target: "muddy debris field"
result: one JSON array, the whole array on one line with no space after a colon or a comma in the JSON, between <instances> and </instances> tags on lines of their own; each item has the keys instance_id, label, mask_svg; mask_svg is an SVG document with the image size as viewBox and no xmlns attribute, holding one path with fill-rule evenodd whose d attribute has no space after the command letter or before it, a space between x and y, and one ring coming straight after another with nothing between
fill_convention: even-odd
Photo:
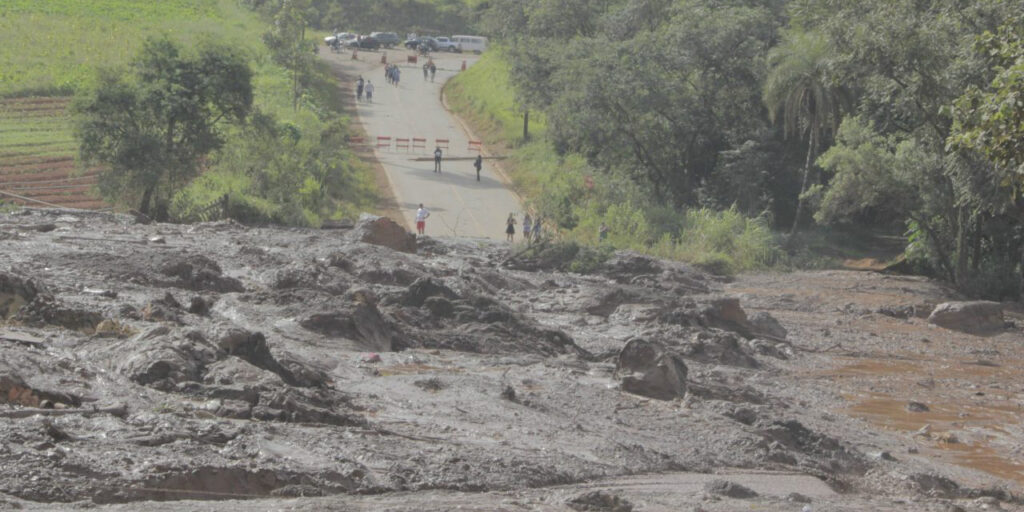
<instances>
[{"instance_id":1,"label":"muddy debris field","mask_svg":"<svg viewBox=\"0 0 1024 512\"><path fill-rule=\"evenodd\" d=\"M315 230L247 227L231 222L192 225L138 224L128 215L21 209L0 217L0 510L467 510L688 511L1021 510L1024 477L1022 341L1016 305L956 302L961 297L924 278L837 271L745 275L728 282L683 264L620 252L585 275L563 271L566 256L556 244L525 252L525 246L471 239L415 239L386 219L365 216L351 229Z\"/></svg>"}]
</instances>

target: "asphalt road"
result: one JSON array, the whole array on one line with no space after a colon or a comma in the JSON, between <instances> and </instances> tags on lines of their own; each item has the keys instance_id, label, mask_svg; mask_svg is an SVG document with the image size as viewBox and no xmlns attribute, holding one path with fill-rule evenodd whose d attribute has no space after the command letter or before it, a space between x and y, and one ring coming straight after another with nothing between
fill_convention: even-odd
<instances>
[{"instance_id":1,"label":"asphalt road","mask_svg":"<svg viewBox=\"0 0 1024 512\"><path fill-rule=\"evenodd\" d=\"M510 212L517 217L517 236L522 218L522 205L490 161L485 160L481 179L477 182L472 160L479 152L469 149L470 137L457 119L444 108L440 97L443 83L460 72L463 61L469 66L476 62L477 56L458 54L435 54L433 58L438 69L434 81L424 80L422 69L422 56L416 65L405 61L413 52L395 49L386 51L389 62L398 62L401 75L398 87L386 83L381 56L384 52L360 52L356 61L351 58L351 51L336 54L327 52L324 57L339 63L346 73L354 77L361 75L375 85L373 101L356 102L358 117L368 135L367 143L376 147L378 136L391 138L389 145L374 148L374 155L383 167L407 227L413 228L416 209L421 202L432 213L426 224L426 235L431 236L461 236L505 239L505 222ZM448 139L440 173L435 173L432 156L438 139ZM397 138L409 139L409 148L397 147ZM413 148L413 138L426 139L422 147ZM355 95L355 82L347 85Z\"/></svg>"}]
</instances>

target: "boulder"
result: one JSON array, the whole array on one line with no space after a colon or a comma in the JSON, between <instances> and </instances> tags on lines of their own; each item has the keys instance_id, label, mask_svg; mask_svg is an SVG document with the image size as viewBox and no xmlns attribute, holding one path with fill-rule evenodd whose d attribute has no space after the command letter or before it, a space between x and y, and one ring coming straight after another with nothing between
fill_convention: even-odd
<instances>
[{"instance_id":1,"label":"boulder","mask_svg":"<svg viewBox=\"0 0 1024 512\"><path fill-rule=\"evenodd\" d=\"M738 499L747 499L757 497L758 493L740 484L726 480L716 479L705 484L705 491L711 494Z\"/></svg>"},{"instance_id":2,"label":"boulder","mask_svg":"<svg viewBox=\"0 0 1024 512\"><path fill-rule=\"evenodd\" d=\"M135 382L158 389L167 390L180 382L201 382L206 366L218 360L217 349L198 336L176 336L164 325L143 333L124 346L130 351L121 355L122 362L118 366L118 370Z\"/></svg>"},{"instance_id":3,"label":"boulder","mask_svg":"<svg viewBox=\"0 0 1024 512\"><path fill-rule=\"evenodd\" d=\"M938 304L928 318L928 322L948 329L964 332L988 332L1003 329L1005 325L1001 303L988 301L969 301L965 302L950 302Z\"/></svg>"},{"instance_id":4,"label":"boulder","mask_svg":"<svg viewBox=\"0 0 1024 512\"><path fill-rule=\"evenodd\" d=\"M726 330L736 332L746 337L751 337L753 329L747 316L740 304L740 299L733 297L716 297L706 304L701 313L708 326L715 327Z\"/></svg>"},{"instance_id":5,"label":"boulder","mask_svg":"<svg viewBox=\"0 0 1024 512\"><path fill-rule=\"evenodd\" d=\"M367 214L363 214L349 235L353 239L360 242L387 247L396 251L411 253L416 253L417 248L415 235L409 232L404 228L389 218Z\"/></svg>"},{"instance_id":6,"label":"boulder","mask_svg":"<svg viewBox=\"0 0 1024 512\"><path fill-rule=\"evenodd\" d=\"M688 370L680 356L669 350L663 343L637 338L628 341L619 354L614 376L621 381L621 386L624 391L663 400L670 400L685 395Z\"/></svg>"},{"instance_id":7,"label":"boulder","mask_svg":"<svg viewBox=\"0 0 1024 512\"><path fill-rule=\"evenodd\" d=\"M326 336L344 338L355 342L357 350L369 350L379 352L388 352L405 346L401 335L381 313L377 306L376 299L369 291L357 289L327 304L331 309L315 311L298 322L302 327Z\"/></svg>"},{"instance_id":8,"label":"boulder","mask_svg":"<svg viewBox=\"0 0 1024 512\"><path fill-rule=\"evenodd\" d=\"M766 312L758 312L749 317L749 322L754 333L761 336L769 336L777 339L784 340L788 334L787 330L773 316Z\"/></svg>"}]
</instances>

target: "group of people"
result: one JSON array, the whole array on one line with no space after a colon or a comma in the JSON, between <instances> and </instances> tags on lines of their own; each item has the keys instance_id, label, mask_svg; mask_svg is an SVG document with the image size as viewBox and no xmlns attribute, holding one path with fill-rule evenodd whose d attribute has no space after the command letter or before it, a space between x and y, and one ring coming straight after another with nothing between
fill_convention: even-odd
<instances>
[{"instance_id":1,"label":"group of people","mask_svg":"<svg viewBox=\"0 0 1024 512\"><path fill-rule=\"evenodd\" d=\"M385 64L385 76L387 83L391 84L397 87L399 84L401 72L397 64Z\"/></svg>"},{"instance_id":2,"label":"group of people","mask_svg":"<svg viewBox=\"0 0 1024 512\"><path fill-rule=\"evenodd\" d=\"M360 74L356 82L356 91L357 101L362 101L365 92L366 102L372 102L372 98L374 90L374 86L370 80L364 80Z\"/></svg>"},{"instance_id":3,"label":"group of people","mask_svg":"<svg viewBox=\"0 0 1024 512\"><path fill-rule=\"evenodd\" d=\"M443 153L440 147L436 146L433 154L434 156L434 168L433 172L437 173L441 173L441 168ZM478 154L473 164L476 172L476 181L480 181L480 174L482 169L483 161L482 155Z\"/></svg>"},{"instance_id":4,"label":"group of people","mask_svg":"<svg viewBox=\"0 0 1024 512\"><path fill-rule=\"evenodd\" d=\"M532 219L528 212L524 214L522 225L522 235L527 244L537 242L541 239L542 221L540 215ZM516 231L516 221L514 213L510 213L506 221L506 240L513 243Z\"/></svg>"},{"instance_id":5,"label":"group of people","mask_svg":"<svg viewBox=\"0 0 1024 512\"><path fill-rule=\"evenodd\" d=\"M428 73L429 75L429 80L433 83L437 68L432 59L423 65L423 73L424 81L428 80Z\"/></svg>"}]
</instances>

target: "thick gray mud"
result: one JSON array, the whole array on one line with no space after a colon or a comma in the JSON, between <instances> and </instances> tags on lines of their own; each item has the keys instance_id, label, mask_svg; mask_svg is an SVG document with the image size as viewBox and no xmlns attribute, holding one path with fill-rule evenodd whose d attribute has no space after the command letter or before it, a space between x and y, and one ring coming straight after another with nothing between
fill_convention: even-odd
<instances>
[{"instance_id":1,"label":"thick gray mud","mask_svg":"<svg viewBox=\"0 0 1024 512\"><path fill-rule=\"evenodd\" d=\"M182 500L200 500L202 510L451 510L822 510L975 510L1016 507L1020 490L1019 451L1019 385L1014 372L998 372L1020 355L1021 332L1015 326L980 338L928 326L912 312L950 298L950 292L925 280L845 272L747 276L729 284L685 265L621 252L589 276L557 271L558 263L516 257L523 247L474 239L419 239L414 253L363 243L366 226L349 231L246 227L229 222L194 225L136 225L128 216L31 210L2 216L0 244L0 509L178 510ZM956 409L961 386L979 373L934 374L934 365L972 358L986 361L969 411ZM887 373L878 366L911 360L923 374ZM931 405L927 412L909 413L899 408L913 399ZM955 450L999 456L974 464ZM920 394L909 381L929 379L933 387ZM57 225L49 233L18 228L42 223ZM899 404L891 415L880 404Z\"/></svg>"}]
</instances>

